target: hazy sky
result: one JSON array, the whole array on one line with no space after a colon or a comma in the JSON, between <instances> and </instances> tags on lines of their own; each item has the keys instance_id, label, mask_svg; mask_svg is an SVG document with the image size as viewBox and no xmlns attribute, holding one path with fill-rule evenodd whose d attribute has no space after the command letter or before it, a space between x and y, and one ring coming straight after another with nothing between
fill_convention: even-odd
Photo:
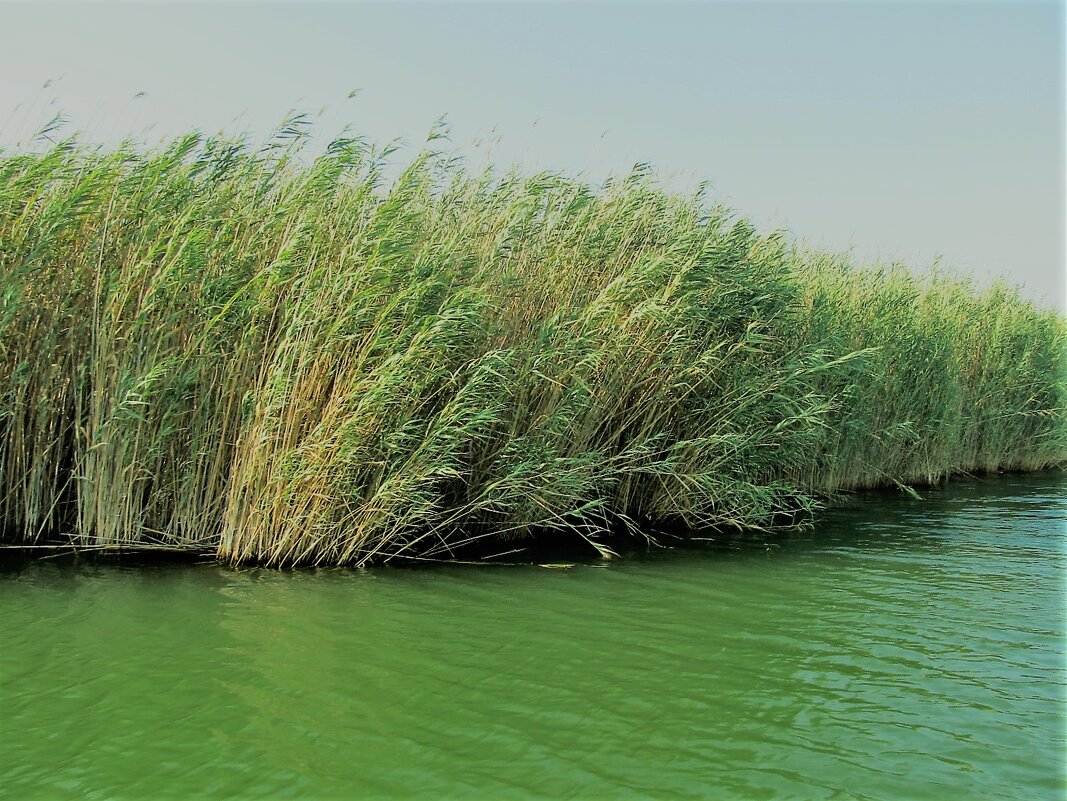
<instances>
[{"instance_id":1,"label":"hazy sky","mask_svg":"<svg viewBox=\"0 0 1067 801\"><path fill-rule=\"evenodd\" d=\"M940 255L943 264L986 279L993 274L1026 284L1032 298L1064 307L1064 8L1062 3L562 3L126 3L38 3L0 3L0 146L10 150L59 110L89 139L113 141L133 132L150 141L191 129L267 132L292 108L322 114L319 125L325 136L346 124L380 142L401 137L416 149L436 119L447 114L454 144L479 166L485 161L564 170L597 181L640 160L654 163L668 184L685 188L710 179L714 199L728 203L766 229L784 226L809 245L853 251L858 260L899 259L922 269Z\"/></svg>"}]
</instances>

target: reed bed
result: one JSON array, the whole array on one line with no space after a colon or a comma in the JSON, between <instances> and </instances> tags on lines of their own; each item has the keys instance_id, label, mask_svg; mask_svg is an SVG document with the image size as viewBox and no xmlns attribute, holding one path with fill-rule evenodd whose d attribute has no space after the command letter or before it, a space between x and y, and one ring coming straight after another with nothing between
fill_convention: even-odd
<instances>
[{"instance_id":1,"label":"reed bed","mask_svg":"<svg viewBox=\"0 0 1067 801\"><path fill-rule=\"evenodd\" d=\"M355 137L338 138L314 161L300 158L301 130L291 123L266 147L193 134L154 151L130 145L105 152L66 140L43 152L0 154L0 524L8 541L103 546L147 544L215 550L222 560L276 565L361 564L403 557L452 557L481 545L502 550L517 538L576 543L609 557L614 536L795 524L833 493L862 486L933 484L954 473L1061 466L1067 456L1067 326L1061 314L1037 309L1004 286L978 292L952 276L915 277L900 267L859 271L839 257L796 250L780 234L762 235L727 209L659 189L646 167L596 188L556 174L470 173L449 156L427 150L393 180L382 179L384 152Z\"/></svg>"}]
</instances>

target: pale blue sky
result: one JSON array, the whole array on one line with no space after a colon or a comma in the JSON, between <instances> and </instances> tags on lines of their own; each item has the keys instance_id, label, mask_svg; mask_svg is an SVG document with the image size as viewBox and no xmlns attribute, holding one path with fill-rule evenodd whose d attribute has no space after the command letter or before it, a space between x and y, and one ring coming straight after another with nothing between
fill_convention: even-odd
<instances>
[{"instance_id":1,"label":"pale blue sky","mask_svg":"<svg viewBox=\"0 0 1067 801\"><path fill-rule=\"evenodd\" d=\"M580 173L595 182L640 160L654 163L666 183L683 188L708 178L714 194L765 229L786 227L805 243L837 250L851 248L859 260L900 259L921 270L935 259L985 280L993 274L1026 284L1033 298L1064 307L1064 11L1061 3L562 3L148 3L0 3L0 147L13 148L59 109L90 139L112 141L133 132L151 142L190 129L267 132L292 108L323 113L318 127L327 135L346 124L380 142L402 137L416 148L436 118L448 115L454 145L479 167L485 160Z\"/></svg>"}]
</instances>

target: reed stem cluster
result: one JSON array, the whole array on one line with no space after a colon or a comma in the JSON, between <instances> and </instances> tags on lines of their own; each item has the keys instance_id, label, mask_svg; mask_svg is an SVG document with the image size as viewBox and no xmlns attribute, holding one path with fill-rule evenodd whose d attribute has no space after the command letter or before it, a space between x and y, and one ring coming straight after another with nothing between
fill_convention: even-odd
<instances>
[{"instance_id":1,"label":"reed stem cluster","mask_svg":"<svg viewBox=\"0 0 1067 801\"><path fill-rule=\"evenodd\" d=\"M60 538L79 544L151 543L214 548L221 559L282 565L383 562L398 556L449 556L468 546L514 536L571 539L609 555L606 534L774 525L794 521L842 488L936 483L954 472L1043 468L1066 460L1067 330L1063 316L1036 308L1002 285L980 292L954 276L915 277L900 267L859 271L837 257L797 250L779 234L762 235L726 209L659 189L645 168L596 188L555 174L469 173L445 155L423 152L394 180L382 179L383 153L359 138L339 138L311 163L299 159L299 130L285 127L267 148L191 134L155 151L127 145L107 152L65 141L42 153L0 154L0 528L16 543Z\"/></svg>"}]
</instances>

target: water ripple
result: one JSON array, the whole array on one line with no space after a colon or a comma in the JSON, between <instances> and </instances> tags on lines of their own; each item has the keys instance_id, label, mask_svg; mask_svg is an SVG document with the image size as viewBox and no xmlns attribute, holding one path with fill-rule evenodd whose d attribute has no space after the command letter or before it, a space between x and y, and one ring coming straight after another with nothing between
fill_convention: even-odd
<instances>
[{"instance_id":1,"label":"water ripple","mask_svg":"<svg viewBox=\"0 0 1067 801\"><path fill-rule=\"evenodd\" d=\"M877 495L827 515L813 533L566 570L536 568L276 572L209 567L137 569L39 562L0 575L1 796L13 798L741 798L745 799L1062 798L1064 794L1065 611L1062 600L1067 512L1063 474L961 482L918 501Z\"/></svg>"}]
</instances>

